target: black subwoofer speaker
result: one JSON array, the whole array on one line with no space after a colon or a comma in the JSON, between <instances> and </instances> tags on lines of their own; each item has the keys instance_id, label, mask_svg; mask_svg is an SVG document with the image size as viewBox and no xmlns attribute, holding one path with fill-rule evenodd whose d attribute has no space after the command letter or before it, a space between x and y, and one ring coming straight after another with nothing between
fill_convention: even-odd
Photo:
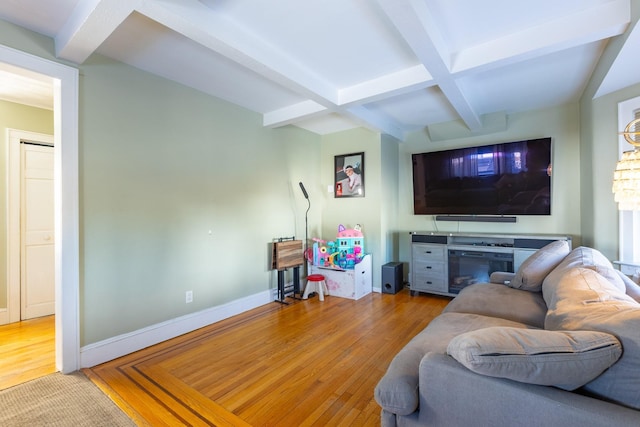
<instances>
[{"instance_id":1,"label":"black subwoofer speaker","mask_svg":"<svg viewBox=\"0 0 640 427\"><path fill-rule=\"evenodd\" d=\"M391 262L382 266L382 292L384 293L395 294L401 290L403 285L403 264L399 262Z\"/></svg>"}]
</instances>

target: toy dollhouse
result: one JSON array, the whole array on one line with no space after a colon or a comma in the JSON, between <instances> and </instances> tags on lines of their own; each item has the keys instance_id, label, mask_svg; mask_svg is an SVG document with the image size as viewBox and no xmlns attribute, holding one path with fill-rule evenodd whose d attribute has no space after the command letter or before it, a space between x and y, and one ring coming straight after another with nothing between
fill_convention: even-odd
<instances>
[{"instance_id":1,"label":"toy dollhouse","mask_svg":"<svg viewBox=\"0 0 640 427\"><path fill-rule=\"evenodd\" d=\"M338 233L335 241L327 241L315 238L313 239L314 243L312 247L311 253L308 257L312 264L318 266L345 269L352 269L361 261L364 256L364 237L360 226L358 225L351 229L347 229L343 225L339 225L338 229Z\"/></svg>"},{"instance_id":2,"label":"toy dollhouse","mask_svg":"<svg viewBox=\"0 0 640 427\"><path fill-rule=\"evenodd\" d=\"M310 266L309 270L310 274L321 274L325 277L329 295L353 299L358 299L372 291L371 254L364 254L364 237L359 224L350 230L340 224L335 241L327 241L315 238L313 246L307 256Z\"/></svg>"}]
</instances>

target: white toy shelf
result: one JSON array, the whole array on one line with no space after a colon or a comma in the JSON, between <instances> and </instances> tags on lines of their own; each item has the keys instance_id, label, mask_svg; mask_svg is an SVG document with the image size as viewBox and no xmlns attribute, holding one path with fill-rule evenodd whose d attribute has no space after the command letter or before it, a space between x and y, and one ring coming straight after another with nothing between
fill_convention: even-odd
<instances>
[{"instance_id":1,"label":"white toy shelf","mask_svg":"<svg viewBox=\"0 0 640 427\"><path fill-rule=\"evenodd\" d=\"M362 259L353 269L345 270L327 267L322 267L314 265L309 265L309 274L320 274L324 276L330 296L335 296L357 300L372 292L372 266L371 255L367 254Z\"/></svg>"}]
</instances>

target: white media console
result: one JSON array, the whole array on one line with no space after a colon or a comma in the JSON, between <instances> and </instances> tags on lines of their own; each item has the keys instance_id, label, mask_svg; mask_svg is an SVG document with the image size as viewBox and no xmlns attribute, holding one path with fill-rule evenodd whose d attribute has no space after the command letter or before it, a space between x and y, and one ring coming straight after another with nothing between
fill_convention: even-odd
<instances>
[{"instance_id":1,"label":"white media console","mask_svg":"<svg viewBox=\"0 0 640 427\"><path fill-rule=\"evenodd\" d=\"M410 285L411 293L420 292L454 296L463 288L474 283L487 282L491 273L495 271L503 271L512 272L517 271L522 262L538 249L556 240L566 240L571 248L571 237L559 235L523 235L489 234L427 233L411 232L412 255L410 269Z\"/></svg>"}]
</instances>

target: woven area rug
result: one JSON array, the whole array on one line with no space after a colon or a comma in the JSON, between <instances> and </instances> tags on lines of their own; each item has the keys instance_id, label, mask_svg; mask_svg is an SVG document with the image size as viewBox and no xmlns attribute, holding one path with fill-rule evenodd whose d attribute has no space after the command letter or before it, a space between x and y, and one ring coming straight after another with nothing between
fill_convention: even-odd
<instances>
[{"instance_id":1,"label":"woven area rug","mask_svg":"<svg viewBox=\"0 0 640 427\"><path fill-rule=\"evenodd\" d=\"M60 426L68 427L121 426L126 427L135 426L134 422L123 412L95 385L81 371L67 375L56 373L0 391L0 426L31 426Z\"/></svg>"}]
</instances>

